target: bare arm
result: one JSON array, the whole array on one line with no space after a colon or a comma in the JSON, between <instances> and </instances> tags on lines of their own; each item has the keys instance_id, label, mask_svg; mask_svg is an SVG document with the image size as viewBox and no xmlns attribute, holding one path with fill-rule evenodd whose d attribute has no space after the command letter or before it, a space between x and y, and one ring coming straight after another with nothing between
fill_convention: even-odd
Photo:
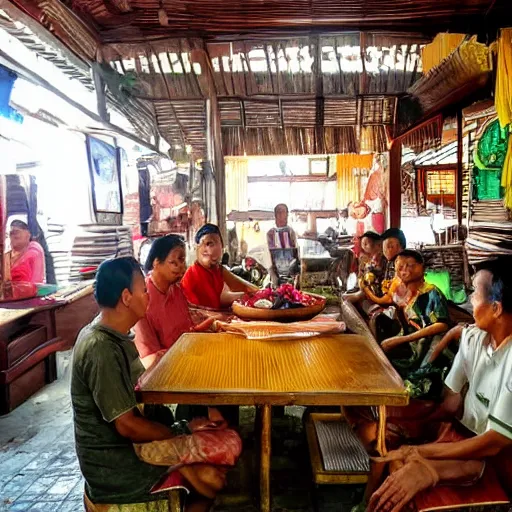
<instances>
[{"instance_id":1,"label":"bare arm","mask_svg":"<svg viewBox=\"0 0 512 512\"><path fill-rule=\"evenodd\" d=\"M479 460L496 455L505 447L512 445L512 439L508 438L497 432L490 430L482 434L471 438L456 442L448 443L437 443L422 445L418 447L419 454L424 457L430 459L446 459Z\"/></svg>"},{"instance_id":2,"label":"bare arm","mask_svg":"<svg viewBox=\"0 0 512 512\"><path fill-rule=\"evenodd\" d=\"M149 355L143 358L141 358L141 362L143 365L145 369L147 369L154 365L162 356L166 353L167 349L164 349Z\"/></svg>"},{"instance_id":3,"label":"bare arm","mask_svg":"<svg viewBox=\"0 0 512 512\"><path fill-rule=\"evenodd\" d=\"M429 359L430 363L434 362L437 358L449 344L453 341L460 339L463 330L466 324L458 324L458 325L449 330L442 339L436 347L432 353Z\"/></svg>"},{"instance_id":4,"label":"bare arm","mask_svg":"<svg viewBox=\"0 0 512 512\"><path fill-rule=\"evenodd\" d=\"M234 303L233 302L243 297L245 293L243 292L232 292L227 285L224 285L224 288L221 295L221 302L222 306L230 306Z\"/></svg>"},{"instance_id":5,"label":"bare arm","mask_svg":"<svg viewBox=\"0 0 512 512\"><path fill-rule=\"evenodd\" d=\"M398 346L405 343L410 343L425 337L433 336L444 332L448 329L448 325L444 323L438 322L405 336L398 336L390 338L384 341L381 346L385 350L389 350Z\"/></svg>"},{"instance_id":6,"label":"bare arm","mask_svg":"<svg viewBox=\"0 0 512 512\"><path fill-rule=\"evenodd\" d=\"M139 415L137 409L132 409L114 420L115 427L119 434L135 443L142 443L168 439L173 437L171 430L165 426L159 423L151 421Z\"/></svg>"}]
</instances>

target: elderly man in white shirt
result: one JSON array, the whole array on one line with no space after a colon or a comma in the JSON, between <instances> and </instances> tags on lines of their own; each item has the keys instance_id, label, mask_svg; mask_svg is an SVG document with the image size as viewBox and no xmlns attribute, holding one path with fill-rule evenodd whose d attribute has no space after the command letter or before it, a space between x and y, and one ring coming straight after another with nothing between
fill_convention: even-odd
<instances>
[{"instance_id":1,"label":"elderly man in white shirt","mask_svg":"<svg viewBox=\"0 0 512 512\"><path fill-rule=\"evenodd\" d=\"M402 446L377 462L390 462L391 474L371 497L367 510L374 511L398 512L421 491L428 491L438 483L449 484L459 483L470 484L478 482L484 471L486 461L500 456L500 463L494 465L505 487L512 483L511 453L512 449L512 328L512 258L508 257L496 260L479 271L474 278L474 293L471 298L475 325L462 329L460 348L450 372L445 380L446 390L445 398L441 406L430 418L432 422L455 417L463 403L463 413L460 423L452 422L436 442L417 446ZM493 498L491 490L486 487L490 502ZM471 493L471 487L466 487L464 493ZM446 335L453 338L453 332Z\"/></svg>"}]
</instances>

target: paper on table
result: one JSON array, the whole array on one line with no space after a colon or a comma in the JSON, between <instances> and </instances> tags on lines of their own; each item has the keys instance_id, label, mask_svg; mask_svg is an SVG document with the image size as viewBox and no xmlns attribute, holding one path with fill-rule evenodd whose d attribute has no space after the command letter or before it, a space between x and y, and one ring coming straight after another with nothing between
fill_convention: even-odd
<instances>
[{"instance_id":1,"label":"paper on table","mask_svg":"<svg viewBox=\"0 0 512 512\"><path fill-rule=\"evenodd\" d=\"M344 322L339 322L325 315L320 315L311 320L296 322L286 323L263 321L255 321L247 322L235 320L230 323L220 322L217 323L218 329L222 331L245 336L247 339L262 340L282 340L309 337L330 334L337 334L345 331L346 327Z\"/></svg>"}]
</instances>

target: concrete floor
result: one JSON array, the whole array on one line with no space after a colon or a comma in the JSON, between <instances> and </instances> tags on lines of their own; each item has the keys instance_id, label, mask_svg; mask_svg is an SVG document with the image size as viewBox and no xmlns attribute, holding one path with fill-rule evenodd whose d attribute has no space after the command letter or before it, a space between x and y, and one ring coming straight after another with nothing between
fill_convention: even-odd
<instances>
[{"instance_id":1,"label":"concrete floor","mask_svg":"<svg viewBox=\"0 0 512 512\"><path fill-rule=\"evenodd\" d=\"M59 379L45 388L11 413L0 418L0 511L25 512L82 512L83 483L74 449L72 414L69 393L69 353L59 354ZM311 481L308 451L301 419L303 408L293 407L286 410L286 415L273 421L272 491L273 495L273 512L309 512L314 510L313 503L315 497L319 512L348 512L360 499L362 490L360 486L325 486L314 491ZM253 427L254 409L243 407L240 413L240 428L244 443L244 453L236 469L229 474L229 486L219 497L214 508L215 512L258 512L257 499L258 476Z\"/></svg>"}]
</instances>

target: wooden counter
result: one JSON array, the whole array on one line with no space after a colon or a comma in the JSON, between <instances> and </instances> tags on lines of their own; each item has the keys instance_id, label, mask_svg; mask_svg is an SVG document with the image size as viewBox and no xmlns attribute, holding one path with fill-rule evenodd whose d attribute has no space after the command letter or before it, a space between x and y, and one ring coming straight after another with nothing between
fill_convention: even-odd
<instances>
[{"instance_id":1,"label":"wooden counter","mask_svg":"<svg viewBox=\"0 0 512 512\"><path fill-rule=\"evenodd\" d=\"M8 303L3 303L0 307L0 414L5 414L9 412L46 384L56 379L56 352L70 349L73 345L80 329L94 318L98 310L93 294L93 288L89 282L66 289L46 298L36 298Z\"/></svg>"}]
</instances>

